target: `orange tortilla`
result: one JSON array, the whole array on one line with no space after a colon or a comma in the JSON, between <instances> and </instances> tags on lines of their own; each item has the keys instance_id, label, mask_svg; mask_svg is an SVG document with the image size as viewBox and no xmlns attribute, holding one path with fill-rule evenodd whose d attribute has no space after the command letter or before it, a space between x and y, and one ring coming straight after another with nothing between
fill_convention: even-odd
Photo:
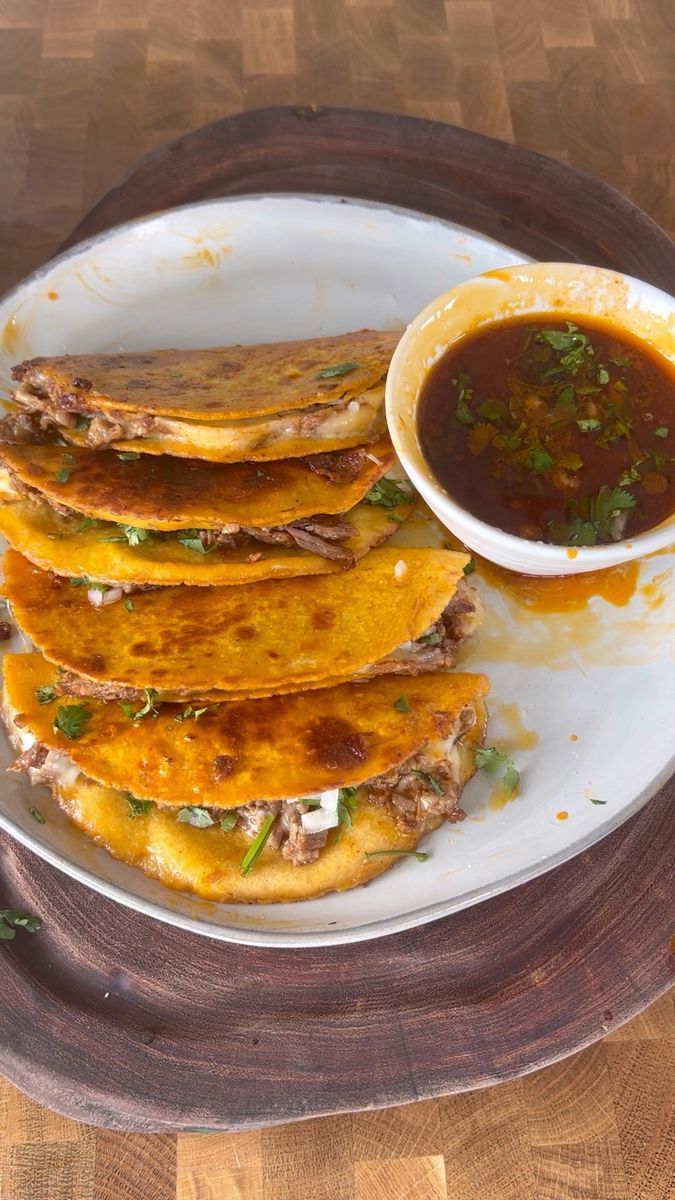
<instances>
[{"instance_id":1,"label":"orange tortilla","mask_svg":"<svg viewBox=\"0 0 675 1200\"><path fill-rule=\"evenodd\" d=\"M63 505L86 517L138 526L145 529L172 530L189 528L214 529L233 522L254 527L273 527L316 514L345 514L394 463L394 451L388 438L372 445L358 474L350 482L331 482L311 470L302 459L279 460L268 463L264 470L249 461L224 465L166 456L155 457L145 454L127 461L117 451L73 446L0 444L0 462L23 484L37 491L48 501ZM60 471L68 478L58 480Z\"/></svg>"},{"instance_id":2,"label":"orange tortilla","mask_svg":"<svg viewBox=\"0 0 675 1200\"><path fill-rule=\"evenodd\" d=\"M89 604L84 589L39 568L10 548L4 558L4 590L18 624L50 661L92 680L111 681L134 688L152 687L186 697L219 691L223 697L259 690L296 691L323 680L350 680L406 642L416 640L436 621L452 597L469 556L444 550L384 548L371 551L349 573L255 583L241 588L191 587L161 588L134 595L132 613L119 603L96 609Z\"/></svg>"},{"instance_id":3,"label":"orange tortilla","mask_svg":"<svg viewBox=\"0 0 675 1200\"><path fill-rule=\"evenodd\" d=\"M39 566L62 576L87 579L112 585L137 585L160 586L184 584L199 586L233 586L271 579L281 579L337 573L352 565L349 561L328 559L303 548L253 541L237 547L217 547L204 554L183 544L174 537L152 536L131 547L117 524L102 521L83 529L80 516L64 517L45 504L18 499L0 502L0 532L11 546ZM351 550L357 562L372 548L388 541L410 510L409 505L390 509L363 502L344 514L354 533L340 545Z\"/></svg>"},{"instance_id":4,"label":"orange tortilla","mask_svg":"<svg viewBox=\"0 0 675 1200\"><path fill-rule=\"evenodd\" d=\"M76 411L101 412L106 410L209 422L245 419L335 403L359 395L383 378L401 332L364 331L290 342L198 349L162 349L133 353L88 354L28 360L13 369L14 378L31 383L39 377L40 385L71 394L79 402ZM322 379L320 372L347 362L358 364L351 372Z\"/></svg>"},{"instance_id":5,"label":"orange tortilla","mask_svg":"<svg viewBox=\"0 0 675 1200\"><path fill-rule=\"evenodd\" d=\"M406 712L394 707L403 690L401 680L386 676L360 684L350 683L313 693L303 693L212 706L198 718L175 721L183 706L164 704L158 716L132 721L117 703L60 697L47 704L38 704L35 690L46 685L58 688L58 672L40 654L6 655L4 662L5 699L21 728L29 730L40 743L64 753L85 775L97 782L165 805L234 808L255 802L294 798L332 788L358 785L399 765L428 744L446 738L463 709L470 706L476 714L476 732L482 738L488 682L484 676L455 673L418 676L405 680ZM91 714L80 737L71 741L52 727L58 707L83 703ZM223 758L228 760L229 772L222 777Z\"/></svg>"}]
</instances>

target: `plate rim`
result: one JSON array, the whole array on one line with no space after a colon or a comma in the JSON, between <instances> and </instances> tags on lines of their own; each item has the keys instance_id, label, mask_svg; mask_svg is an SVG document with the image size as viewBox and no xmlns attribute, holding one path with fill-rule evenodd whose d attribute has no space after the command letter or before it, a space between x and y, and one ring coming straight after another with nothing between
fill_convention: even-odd
<instances>
[{"instance_id":1,"label":"plate rim","mask_svg":"<svg viewBox=\"0 0 675 1200\"><path fill-rule=\"evenodd\" d=\"M217 924L181 913L156 901L136 896L122 885L104 879L94 871L79 864L62 852L45 845L37 836L25 830L6 814L0 811L0 828L57 869L94 891L130 909L178 928L220 942L277 949L305 949L363 942L390 936L449 916L505 893L560 866L602 840L632 817L665 787L675 772L675 752L669 761L622 810L546 859L501 877L499 882L471 889L454 901L439 900L414 911L370 921L342 930L325 929L291 933L283 930L256 930ZM63 250L18 283L0 298L0 307L25 292L29 297L33 288L63 264L117 237L131 233L138 228L179 214L251 202L263 205L271 200L292 200L342 208L366 208L413 218L422 224L460 230L489 244L520 256L522 252L480 231L433 214L386 202L336 194L274 191L267 193L244 193L195 201L136 217L104 230ZM522 262L538 261L522 253ZM260 906L252 904L240 906L253 910ZM218 908L218 902L203 902Z\"/></svg>"}]
</instances>

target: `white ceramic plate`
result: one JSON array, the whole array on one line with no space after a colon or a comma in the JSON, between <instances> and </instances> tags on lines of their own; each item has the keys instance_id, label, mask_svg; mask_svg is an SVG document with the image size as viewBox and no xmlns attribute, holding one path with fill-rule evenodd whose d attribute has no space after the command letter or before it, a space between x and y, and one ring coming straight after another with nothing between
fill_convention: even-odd
<instances>
[{"instance_id":1,"label":"white ceramic plate","mask_svg":"<svg viewBox=\"0 0 675 1200\"><path fill-rule=\"evenodd\" d=\"M10 775L0 775L0 825L44 858L83 883L128 906L190 930L226 940L275 946L309 946L373 938L426 922L511 888L578 854L636 812L672 772L675 735L675 600L668 586L675 558L671 553L643 562L633 600L623 608L594 597L584 611L538 617L478 579L489 609L484 630L462 659L461 667L485 671L492 678L490 742L512 752L522 772L522 789L514 802L495 808L493 778L480 774L463 794L468 820L435 832L423 845L430 855L425 864L405 860L366 888L295 905L256 906L214 905L164 888L114 860L68 823L43 792ZM401 329L430 299L477 272L523 261L523 256L467 229L408 212L373 205L302 197L263 197L190 206L121 227L52 262L9 295L0 306L0 386L10 389L10 364L32 355L292 339L370 327ZM400 541L436 542L436 528L419 520L396 535ZM39 826L28 812L36 802L48 820ZM12 757L1 739L0 766Z\"/></svg>"}]
</instances>

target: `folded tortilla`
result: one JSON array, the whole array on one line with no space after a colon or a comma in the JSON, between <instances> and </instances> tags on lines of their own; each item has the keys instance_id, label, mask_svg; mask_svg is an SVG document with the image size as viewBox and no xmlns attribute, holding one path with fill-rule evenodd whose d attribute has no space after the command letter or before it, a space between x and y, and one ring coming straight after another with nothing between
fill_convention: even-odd
<instances>
[{"instance_id":1,"label":"folded tortilla","mask_svg":"<svg viewBox=\"0 0 675 1200\"><path fill-rule=\"evenodd\" d=\"M111 444L118 448L222 462L281 459L344 448L375 441L385 433L384 377L400 333L361 331L338 336L283 343L190 350L167 349L133 353L70 356L29 360L12 369L19 386L13 397L21 409L37 415L32 427L54 426L68 442L96 447ZM11 418L4 440L18 440L25 414Z\"/></svg>"},{"instance_id":2,"label":"folded tortilla","mask_svg":"<svg viewBox=\"0 0 675 1200\"><path fill-rule=\"evenodd\" d=\"M137 593L131 609L119 602L92 609L85 587L41 569L13 550L6 551L4 590L18 625L49 660L63 668L61 690L141 702L148 687L162 698L223 700L298 691L381 674L416 674L452 665L455 646L473 633L479 619L479 601L462 576L468 556L444 550L384 548L372 551L349 572L312 578L258 582L239 588L178 586Z\"/></svg>"},{"instance_id":3,"label":"folded tortilla","mask_svg":"<svg viewBox=\"0 0 675 1200\"><path fill-rule=\"evenodd\" d=\"M58 512L165 532L190 528L217 530L225 526L276 527L317 514L339 515L354 507L395 462L393 447L387 438L372 445L326 455L270 462L263 469L249 462L222 465L192 460L44 444L0 444L0 466L5 469L1 496L15 498L17 493L29 500L49 502Z\"/></svg>"},{"instance_id":4,"label":"folded tortilla","mask_svg":"<svg viewBox=\"0 0 675 1200\"><path fill-rule=\"evenodd\" d=\"M314 693L210 707L198 715L166 705L157 717L131 722L117 705L89 699L83 707L55 696L59 673L38 654L6 656L3 718L20 756L13 769L27 772L33 783L46 782L71 818L114 856L169 885L212 900L265 902L302 899L363 884L398 861L393 851L409 851L444 820L459 821L461 790L475 768L473 751L484 739L486 679L478 675L424 675L407 681L404 695L396 678L382 678ZM242 862L266 821L271 835L250 873L241 875ZM60 729L74 729L58 717L64 709L85 707L88 715L72 741Z\"/></svg>"},{"instance_id":5,"label":"folded tortilla","mask_svg":"<svg viewBox=\"0 0 675 1200\"><path fill-rule=\"evenodd\" d=\"M10 545L43 569L130 592L145 587L182 584L230 586L259 580L323 574L349 569L372 548L388 540L411 510L412 492L396 485L372 489L395 459L390 445L383 441L369 458L362 448L321 457L318 474L302 459L271 463L262 470L253 464L214 465L197 461L141 456L129 460L115 452L39 445L0 445L0 532Z\"/></svg>"}]
</instances>

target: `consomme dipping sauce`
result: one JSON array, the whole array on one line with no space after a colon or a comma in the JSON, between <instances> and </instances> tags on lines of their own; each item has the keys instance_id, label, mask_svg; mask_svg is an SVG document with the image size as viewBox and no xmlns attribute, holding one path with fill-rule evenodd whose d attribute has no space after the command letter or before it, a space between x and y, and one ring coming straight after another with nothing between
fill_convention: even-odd
<instances>
[{"instance_id":1,"label":"consomme dipping sauce","mask_svg":"<svg viewBox=\"0 0 675 1200\"><path fill-rule=\"evenodd\" d=\"M655 527L675 509L675 375L659 357L638 341L611 326L561 319L558 314L550 319L540 316L500 322L466 337L438 361L422 388L417 413L419 443L429 466L452 499L481 520L522 538L569 546L590 546L622 540Z\"/></svg>"}]
</instances>

